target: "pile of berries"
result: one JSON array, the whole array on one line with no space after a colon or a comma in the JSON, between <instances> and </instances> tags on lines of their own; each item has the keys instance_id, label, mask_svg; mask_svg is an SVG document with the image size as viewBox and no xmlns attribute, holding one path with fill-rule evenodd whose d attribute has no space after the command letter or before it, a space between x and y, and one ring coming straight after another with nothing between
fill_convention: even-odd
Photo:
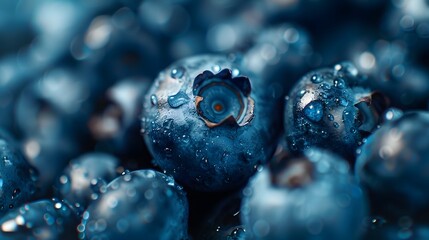
<instances>
[{"instance_id":1,"label":"pile of berries","mask_svg":"<svg viewBox=\"0 0 429 240\"><path fill-rule=\"evenodd\" d=\"M340 0L326 1L304 0L219 0L106 0L102 1L74 0L0 1L0 239L74 240L159 239L166 240L335 239L429 239L429 36L429 0Z\"/></svg>"}]
</instances>

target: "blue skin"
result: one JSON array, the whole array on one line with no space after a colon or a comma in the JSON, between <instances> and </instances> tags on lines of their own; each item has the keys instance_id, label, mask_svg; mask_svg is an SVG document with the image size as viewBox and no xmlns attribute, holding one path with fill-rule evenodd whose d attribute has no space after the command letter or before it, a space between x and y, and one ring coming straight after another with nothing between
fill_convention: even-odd
<instances>
[{"instance_id":1,"label":"blue skin","mask_svg":"<svg viewBox=\"0 0 429 240\"><path fill-rule=\"evenodd\" d=\"M5 240L22 239L39 239L54 240L58 239L71 240L77 239L77 234L76 227L78 223L78 215L65 203L56 199L51 200L40 200L26 204L23 207L15 209L0 219L0 238Z\"/></svg>"},{"instance_id":2,"label":"blue skin","mask_svg":"<svg viewBox=\"0 0 429 240\"><path fill-rule=\"evenodd\" d=\"M414 216L426 213L429 208L429 194L427 190L429 183L429 176L426 170L429 166L429 160L427 157L429 153L429 113L425 112L411 112L405 114L401 117L385 124L371 136L363 146L360 154L357 159L355 168L357 177L360 183L368 189L372 197L373 209L391 217L396 217L405 215Z\"/></svg>"},{"instance_id":3,"label":"blue skin","mask_svg":"<svg viewBox=\"0 0 429 240\"><path fill-rule=\"evenodd\" d=\"M96 152L92 152L83 155L76 159L72 160L63 172L63 174L58 178L55 190L58 197L69 202L80 213L82 209L86 209L91 201L97 198L100 193L100 188L104 187L119 174L116 171L119 165L119 160L112 156L104 153Z\"/></svg>"},{"instance_id":4,"label":"blue skin","mask_svg":"<svg viewBox=\"0 0 429 240\"><path fill-rule=\"evenodd\" d=\"M243 199L241 209L241 217L250 239L268 239L272 240L281 239L359 239L362 222L367 213L367 205L365 196L350 174L348 165L344 160L328 152L316 149L309 149L301 156L286 156L276 163L272 163L271 167L258 172L243 191Z\"/></svg>"},{"instance_id":5,"label":"blue skin","mask_svg":"<svg viewBox=\"0 0 429 240\"><path fill-rule=\"evenodd\" d=\"M262 164L270 158L281 129L278 105L270 93L265 92L264 86L256 76L250 75L240 66L224 57L207 55L193 57L181 60L162 71L145 98L143 109L142 130L146 143L154 159L154 164L171 174L182 184L192 189L202 191L221 191L235 188L245 183L250 176L254 173L257 165ZM236 111L240 105L241 100L248 110L241 115ZM230 114L237 118L241 117L241 121L226 117ZM254 103L254 111L249 111L252 99ZM198 95L204 98L198 103ZM221 107L217 106L220 102Z\"/></svg>"},{"instance_id":6,"label":"blue skin","mask_svg":"<svg viewBox=\"0 0 429 240\"><path fill-rule=\"evenodd\" d=\"M173 239L186 239L187 235L188 215L188 204L185 192L174 182L173 178L162 173L151 170L138 170L123 175L110 182L104 190L104 193L96 201L92 202L83 215L82 223L78 227L79 235L80 239L106 238L111 239L141 239L143 235L145 239L158 239L162 240ZM98 223L103 222L102 226Z\"/></svg>"},{"instance_id":7,"label":"blue skin","mask_svg":"<svg viewBox=\"0 0 429 240\"><path fill-rule=\"evenodd\" d=\"M365 79L357 73L356 68L348 63L342 63L335 66L337 68L321 69L306 74L294 87L286 99L285 110L285 130L287 142L291 151L295 152L299 152L313 146L328 149L342 156L350 161L353 161L356 149L362 142L363 138L372 132L381 120L380 114L384 109L386 104L383 98L380 94L372 94L364 88Z\"/></svg>"},{"instance_id":8,"label":"blue skin","mask_svg":"<svg viewBox=\"0 0 429 240\"><path fill-rule=\"evenodd\" d=\"M36 192L37 171L26 161L21 152L16 147L15 142L9 137L7 133L0 131L0 190L2 194L0 196L0 217L12 209L16 208L33 199Z\"/></svg>"}]
</instances>

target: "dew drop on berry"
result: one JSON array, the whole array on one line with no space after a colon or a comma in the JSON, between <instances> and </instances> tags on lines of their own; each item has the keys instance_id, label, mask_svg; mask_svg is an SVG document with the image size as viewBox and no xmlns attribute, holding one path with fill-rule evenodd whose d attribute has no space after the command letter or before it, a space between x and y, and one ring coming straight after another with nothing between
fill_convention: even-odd
<instances>
[{"instance_id":1,"label":"dew drop on berry","mask_svg":"<svg viewBox=\"0 0 429 240\"><path fill-rule=\"evenodd\" d=\"M151 102L153 106L157 105L158 101L157 97L155 97L157 96L153 94L152 96L151 94L150 100L151 98Z\"/></svg>"},{"instance_id":2,"label":"dew drop on berry","mask_svg":"<svg viewBox=\"0 0 429 240\"><path fill-rule=\"evenodd\" d=\"M322 119L323 115L323 106L321 102L322 101L315 100L317 101L313 101L306 105L303 111L305 116L310 120L316 122L320 121Z\"/></svg>"},{"instance_id":3,"label":"dew drop on berry","mask_svg":"<svg viewBox=\"0 0 429 240\"><path fill-rule=\"evenodd\" d=\"M323 79L320 74L314 74L313 76L312 74L311 80L312 82L318 84L316 83L320 83L324 80Z\"/></svg>"},{"instance_id":4,"label":"dew drop on berry","mask_svg":"<svg viewBox=\"0 0 429 240\"><path fill-rule=\"evenodd\" d=\"M170 76L175 79L177 79L182 78L185 72L185 71L184 67L180 66L179 67L172 69L171 72Z\"/></svg>"},{"instance_id":5,"label":"dew drop on berry","mask_svg":"<svg viewBox=\"0 0 429 240\"><path fill-rule=\"evenodd\" d=\"M188 102L189 102L190 98L187 95L187 94L182 91L180 91L176 94L168 97L168 104L173 108L177 108Z\"/></svg>"}]
</instances>

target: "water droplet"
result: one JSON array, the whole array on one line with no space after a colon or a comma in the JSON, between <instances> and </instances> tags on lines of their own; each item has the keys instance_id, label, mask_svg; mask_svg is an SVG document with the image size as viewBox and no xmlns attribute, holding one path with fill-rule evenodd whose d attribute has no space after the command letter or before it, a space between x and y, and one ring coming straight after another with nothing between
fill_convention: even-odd
<instances>
[{"instance_id":1,"label":"water droplet","mask_svg":"<svg viewBox=\"0 0 429 240\"><path fill-rule=\"evenodd\" d=\"M345 87L345 81L341 78L336 78L335 80L334 78L333 84L334 82L334 87L342 89L346 88Z\"/></svg>"},{"instance_id":2,"label":"water droplet","mask_svg":"<svg viewBox=\"0 0 429 240\"><path fill-rule=\"evenodd\" d=\"M332 121L334 120L334 116L332 114L328 114L328 118L331 122Z\"/></svg>"},{"instance_id":3,"label":"water droplet","mask_svg":"<svg viewBox=\"0 0 429 240\"><path fill-rule=\"evenodd\" d=\"M327 132L323 130L322 129L321 134L322 138L327 138L329 136Z\"/></svg>"},{"instance_id":4,"label":"water droplet","mask_svg":"<svg viewBox=\"0 0 429 240\"><path fill-rule=\"evenodd\" d=\"M344 76L344 75L349 76L356 76L358 75L358 71L357 69L352 63L348 62L344 62L340 64L336 64L334 67L335 73L335 75Z\"/></svg>"},{"instance_id":5,"label":"water droplet","mask_svg":"<svg viewBox=\"0 0 429 240\"><path fill-rule=\"evenodd\" d=\"M316 84L321 83L323 80L322 76L319 74L315 74L311 76L311 81Z\"/></svg>"},{"instance_id":6,"label":"water droplet","mask_svg":"<svg viewBox=\"0 0 429 240\"><path fill-rule=\"evenodd\" d=\"M245 239L246 236L245 229L241 228L242 227L238 227L233 230L232 231L230 235L228 235L226 240L238 240Z\"/></svg>"},{"instance_id":7,"label":"water droplet","mask_svg":"<svg viewBox=\"0 0 429 240\"><path fill-rule=\"evenodd\" d=\"M180 91L176 94L168 97L168 104L173 108L177 108L188 102L189 102L190 98L187 95L187 94L182 91Z\"/></svg>"},{"instance_id":8,"label":"water droplet","mask_svg":"<svg viewBox=\"0 0 429 240\"><path fill-rule=\"evenodd\" d=\"M322 83L320 86L320 88L324 89L325 90L330 90L331 88L331 86L330 85L326 83Z\"/></svg>"},{"instance_id":9,"label":"water droplet","mask_svg":"<svg viewBox=\"0 0 429 240\"><path fill-rule=\"evenodd\" d=\"M370 227L371 229L375 229L379 228L385 224L386 222L387 221L383 218L379 216L375 216L370 219Z\"/></svg>"},{"instance_id":10,"label":"water droplet","mask_svg":"<svg viewBox=\"0 0 429 240\"><path fill-rule=\"evenodd\" d=\"M186 143L190 142L188 141L190 140L188 135L183 135L182 138L182 142Z\"/></svg>"},{"instance_id":11,"label":"water droplet","mask_svg":"<svg viewBox=\"0 0 429 240\"><path fill-rule=\"evenodd\" d=\"M336 122L334 122L333 125L335 128L339 128L339 124Z\"/></svg>"},{"instance_id":12,"label":"water droplet","mask_svg":"<svg viewBox=\"0 0 429 240\"><path fill-rule=\"evenodd\" d=\"M322 118L324 113L323 112L323 106L321 101L315 100L317 101L313 101L306 105L303 111L305 116L310 120L316 122L320 121Z\"/></svg>"},{"instance_id":13,"label":"water droplet","mask_svg":"<svg viewBox=\"0 0 429 240\"><path fill-rule=\"evenodd\" d=\"M204 158L202 158L200 166L202 167L200 168L207 170L209 168L209 164L208 159Z\"/></svg>"},{"instance_id":14,"label":"water droplet","mask_svg":"<svg viewBox=\"0 0 429 240\"><path fill-rule=\"evenodd\" d=\"M328 94L327 94L324 92L320 92L319 94L322 98L327 99L329 97Z\"/></svg>"},{"instance_id":15,"label":"water droplet","mask_svg":"<svg viewBox=\"0 0 429 240\"><path fill-rule=\"evenodd\" d=\"M347 107L349 103L348 102L346 99L340 97L339 99L338 97L338 102L341 106L346 107Z\"/></svg>"},{"instance_id":16,"label":"water droplet","mask_svg":"<svg viewBox=\"0 0 429 240\"><path fill-rule=\"evenodd\" d=\"M185 69L183 66L179 66L179 67L172 69L170 75L172 78L177 79L182 78L186 70Z\"/></svg>"},{"instance_id":17,"label":"water droplet","mask_svg":"<svg viewBox=\"0 0 429 240\"><path fill-rule=\"evenodd\" d=\"M21 191L20 190L18 187L17 189L15 189L13 190L11 198L14 199L19 195Z\"/></svg>"},{"instance_id":18,"label":"water droplet","mask_svg":"<svg viewBox=\"0 0 429 240\"><path fill-rule=\"evenodd\" d=\"M150 100L151 98L151 102L153 106L157 105L158 101L157 97L154 93L152 96L151 94Z\"/></svg>"}]
</instances>

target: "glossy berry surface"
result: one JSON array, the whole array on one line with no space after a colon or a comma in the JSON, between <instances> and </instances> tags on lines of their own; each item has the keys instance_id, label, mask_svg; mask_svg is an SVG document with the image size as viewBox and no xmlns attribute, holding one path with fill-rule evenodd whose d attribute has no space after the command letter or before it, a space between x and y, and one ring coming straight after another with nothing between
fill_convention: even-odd
<instances>
[{"instance_id":1,"label":"glossy berry surface","mask_svg":"<svg viewBox=\"0 0 429 240\"><path fill-rule=\"evenodd\" d=\"M376 127L380 120L380 115L386 104L384 97L379 94L370 92L365 86L365 78L359 74L356 68L351 63L342 63L336 65L332 68L320 69L306 74L294 87L286 98L285 111L285 132L288 145L290 149L295 152L301 151L313 146L329 149L349 159L353 159L356 149L362 142L363 138L376 129Z\"/></svg>"},{"instance_id":2,"label":"glossy berry surface","mask_svg":"<svg viewBox=\"0 0 429 240\"><path fill-rule=\"evenodd\" d=\"M0 132L0 210L0 217L12 209L16 208L29 201L34 197L36 190L36 182L38 175L35 169L31 167L17 147L15 142L4 132Z\"/></svg>"},{"instance_id":3,"label":"glossy berry surface","mask_svg":"<svg viewBox=\"0 0 429 240\"><path fill-rule=\"evenodd\" d=\"M77 233L75 230L78 223L78 215L65 203L56 199L50 200L40 200L26 204L19 208L15 209L0 219L0 235L1 239L9 240L24 239L44 239L49 240L64 239L66 240L77 239Z\"/></svg>"},{"instance_id":4,"label":"glossy berry surface","mask_svg":"<svg viewBox=\"0 0 429 240\"><path fill-rule=\"evenodd\" d=\"M96 152L92 152L81 156L78 158L71 161L57 181L56 191L58 196L62 199L66 200L77 209L85 209L91 201L97 199L100 192L100 188L106 185L118 175L117 170L119 166L119 160L112 156L104 153Z\"/></svg>"},{"instance_id":5,"label":"glossy berry surface","mask_svg":"<svg viewBox=\"0 0 429 240\"><path fill-rule=\"evenodd\" d=\"M79 235L79 239L141 239L143 235L147 239L187 239L188 204L185 193L180 186L174 182L173 178L162 173L151 170L139 170L124 174L110 182L104 190L102 195L95 201L90 204L88 208L83 214L82 222L78 227Z\"/></svg>"},{"instance_id":6,"label":"glossy berry surface","mask_svg":"<svg viewBox=\"0 0 429 240\"><path fill-rule=\"evenodd\" d=\"M255 175L243 192L244 197L241 208L241 218L250 239L359 239L361 224L367 210L367 203L363 192L356 183L349 172L349 167L343 159L325 151L314 149L305 150L304 155L293 157L287 155L278 162L273 162L270 168L265 168Z\"/></svg>"},{"instance_id":7,"label":"glossy berry surface","mask_svg":"<svg viewBox=\"0 0 429 240\"><path fill-rule=\"evenodd\" d=\"M429 207L428 203L429 195L426 190L429 179L426 170L428 167L429 162L427 158L429 142L428 140L429 132L429 113L425 112L411 112L405 114L401 117L386 124L373 134L363 146L361 153L357 158L356 167L356 174L361 184L365 186L373 194L375 199L379 204L375 206L378 211L387 213L391 216L414 215Z\"/></svg>"},{"instance_id":8,"label":"glossy berry surface","mask_svg":"<svg viewBox=\"0 0 429 240\"><path fill-rule=\"evenodd\" d=\"M205 191L219 191L234 188L244 183L254 172L257 165L264 163L274 150L272 143L276 141L280 129L278 105L271 96L263 91L262 84L256 76L251 75L237 63L225 57L207 55L184 59L175 63L160 73L154 84L145 98L142 122L142 131L146 142L154 158L154 163L172 175L180 182L189 188Z\"/></svg>"}]
</instances>

